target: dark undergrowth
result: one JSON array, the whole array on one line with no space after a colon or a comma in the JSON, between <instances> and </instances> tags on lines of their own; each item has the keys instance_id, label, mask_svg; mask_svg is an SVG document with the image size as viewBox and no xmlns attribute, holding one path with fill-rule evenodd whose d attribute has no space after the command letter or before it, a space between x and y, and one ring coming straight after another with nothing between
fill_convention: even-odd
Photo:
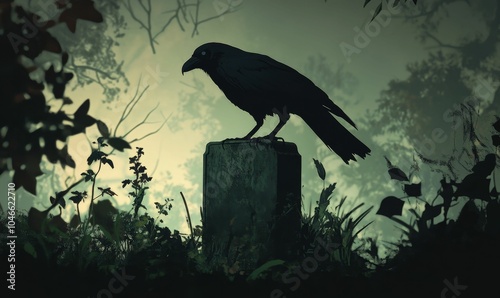
<instances>
[{"instance_id":1,"label":"dark undergrowth","mask_svg":"<svg viewBox=\"0 0 500 298\"><path fill-rule=\"evenodd\" d=\"M13 258L2 270L9 271L9 265L15 264L15 291L8 289L10 274L4 274L2 292L7 289L8 297L87 297L384 297L500 297L498 280L500 264L500 217L499 194L493 178L498 169L498 147L500 143L500 122L495 123L490 153L472 150L470 168L467 174L460 178L444 173L437 194L422 194L422 185L431 181L416 182L388 160L388 176L400 184L404 196L390 195L381 201L376 215L369 214L374 206L358 205L346 211L346 198L334 200L335 183L324 187L313 211L303 214L300 235L302 253L295 261L268 260L251 272L242 272L235 264L221 263L215 272L201 252L201 237L204 226L193 226L188 215L190 231L187 235L168 228L164 223L172 207L172 200L165 198L156 203L155 217L143 204L152 180L141 160L144 152L140 147L129 160L131 174L123 180L122 187L128 190L133 203L129 211L118 210L110 198L118 195L112 189L99 183L101 171L114 171L113 150L123 151L132 146L116 130L89 115L90 99L85 100L77 109L71 109L73 101L64 95L67 84L74 76L63 69L71 57L48 29L58 24L66 24L73 33L78 19L100 24L104 19L90 1L79 1L80 10L58 1L62 18L34 26L28 20L39 20L36 15L4 0L0 5L2 28L0 35L0 84L2 145L0 149L0 173L12 172L14 185L36 195L38 177L43 175L40 165L43 159L51 164L74 168L76 164L68 153L68 146L58 147L95 124L101 135L87 160L89 169L73 184L49 197L39 197L51 206L43 211L32 207L26 215L8 207L0 216L0 236L5 240L15 221L16 244L13 256L5 241L0 247L3 261ZM393 243L383 243L364 234L365 229L376 216L395 223L402 231L401 239ZM60 57L47 68L34 62L44 51ZM63 221L62 214L68 204L74 204L76 212L69 222ZM325 169L319 161L315 161L319 177L325 182ZM382 245L391 247L390 253L383 257L378 253ZM420 157L428 167L440 163ZM83 205L87 211L83 215L79 210ZM133 101L126 106L132 108L138 101ZM370 202L368 193L362 201ZM181 196L187 211L186 197Z\"/></svg>"},{"instance_id":2,"label":"dark undergrowth","mask_svg":"<svg viewBox=\"0 0 500 298\"><path fill-rule=\"evenodd\" d=\"M201 251L202 226L195 226L186 236L161 224L172 206L170 198L156 204L158 216L154 219L142 204L152 177L148 176L147 169L141 162L143 148L137 148L135 156L129 158L131 178L123 180L123 187L130 189L129 195L133 200L133 207L127 212L116 209L106 197L117 195L110 189L96 185L99 172L88 171L82 174L93 189L90 195L85 192L72 191L67 199L77 205L87 200L90 205L90 217L84 217L78 212L68 224L60 216L32 208L29 214L16 214L16 293L26 292L36 297L320 297L459 297L488 297L497 292L497 272L500 267L500 212L499 197L493 177L497 166L496 152L485 154L459 182L443 176L440 188L432 201L420 191L422 182L411 183L411 177L388 161L389 177L402 185L403 196L389 196L383 199L375 216L383 216L401 228L402 234L400 241L389 244L393 252L382 258L378 252L382 243L371 237L357 237L371 222L365 223L372 208L361 204L347 211L343 206L346 198L342 198L337 206L330 206L336 184L324 187L313 211L302 216L301 240L302 254L294 261L270 260L252 272L244 272L228 264L221 264L221 270L212 270ZM100 138L88 161L99 167L113 162L101 150L107 144ZM408 208L411 218L408 222L402 219L404 206L411 200L417 200L422 208ZM7 213L2 218L1 233L6 237L9 218ZM324 180L326 173L322 164L315 160L319 176ZM52 203L61 209L62 196L58 204L53 197ZM448 212L455 209L457 216L450 216ZM2 254L9 253L2 245Z\"/></svg>"}]
</instances>

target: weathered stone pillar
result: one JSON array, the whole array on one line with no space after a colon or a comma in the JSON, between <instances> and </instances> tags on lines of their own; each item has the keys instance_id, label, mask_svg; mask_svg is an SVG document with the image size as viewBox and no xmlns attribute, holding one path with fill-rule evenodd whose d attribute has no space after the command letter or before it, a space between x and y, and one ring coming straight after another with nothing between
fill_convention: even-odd
<instances>
[{"instance_id":1,"label":"weathered stone pillar","mask_svg":"<svg viewBox=\"0 0 500 298\"><path fill-rule=\"evenodd\" d=\"M301 158L295 144L286 142L263 143L264 141L231 140L223 142L212 142L207 145L204 157L203 190L203 250L211 267L216 269L223 265L247 272L272 259L292 260L298 255L301 220Z\"/></svg>"}]
</instances>

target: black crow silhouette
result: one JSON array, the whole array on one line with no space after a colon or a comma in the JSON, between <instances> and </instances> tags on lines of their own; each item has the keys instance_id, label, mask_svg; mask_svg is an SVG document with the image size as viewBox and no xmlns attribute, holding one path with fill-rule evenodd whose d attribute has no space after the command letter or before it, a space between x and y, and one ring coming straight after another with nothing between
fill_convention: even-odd
<instances>
[{"instance_id":1,"label":"black crow silhouette","mask_svg":"<svg viewBox=\"0 0 500 298\"><path fill-rule=\"evenodd\" d=\"M256 125L243 139L250 139L263 124L266 115L278 114L279 122L275 128L266 138L274 139L279 130L283 127L289 118L290 113L300 116L324 143L347 163L351 160L356 160L354 154L364 158L370 153L370 149L339 123L333 115L340 117L356 128L354 122L346 115L342 109L329 99L328 95L306 77L290 67L264 55L247 52L229 45L218 43L206 43L197 48L190 59L185 62L182 68L182 73L198 68L204 70L232 103L241 109L249 113L256 120Z\"/></svg>"}]
</instances>

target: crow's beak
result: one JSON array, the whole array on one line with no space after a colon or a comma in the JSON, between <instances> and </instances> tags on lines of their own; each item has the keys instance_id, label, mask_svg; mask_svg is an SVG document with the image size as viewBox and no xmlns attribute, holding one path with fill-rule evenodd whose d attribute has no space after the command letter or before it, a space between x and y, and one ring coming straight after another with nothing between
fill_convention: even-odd
<instances>
[{"instance_id":1,"label":"crow's beak","mask_svg":"<svg viewBox=\"0 0 500 298\"><path fill-rule=\"evenodd\" d=\"M185 74L183 73L188 72L196 68L199 68L200 63L200 59L199 59L195 57L191 57L190 59L186 61L182 67L182 74Z\"/></svg>"}]
</instances>

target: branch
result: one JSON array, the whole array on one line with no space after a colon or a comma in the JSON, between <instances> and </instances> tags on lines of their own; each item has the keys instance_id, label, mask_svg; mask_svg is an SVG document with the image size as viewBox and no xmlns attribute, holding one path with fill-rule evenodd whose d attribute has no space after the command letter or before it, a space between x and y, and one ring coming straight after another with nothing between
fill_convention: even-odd
<instances>
[{"instance_id":1,"label":"branch","mask_svg":"<svg viewBox=\"0 0 500 298\"><path fill-rule=\"evenodd\" d=\"M450 48L454 49L459 50L463 49L463 46L458 46L444 43L435 36L432 34L428 32L425 32L425 36L429 37L430 38L435 41L438 45L433 47L428 47L431 48L441 47L446 48Z\"/></svg>"},{"instance_id":2,"label":"branch","mask_svg":"<svg viewBox=\"0 0 500 298\"><path fill-rule=\"evenodd\" d=\"M153 112L158 108L159 104L159 102L155 107L148 112L141 122L138 123L122 136L125 137L135 130L136 129L145 124L147 124L147 120L152 113Z\"/></svg>"},{"instance_id":3,"label":"branch","mask_svg":"<svg viewBox=\"0 0 500 298\"><path fill-rule=\"evenodd\" d=\"M134 139L129 142L131 143L142 140L152 135L153 135L159 131L167 122L171 115L171 113L162 123L157 129L139 138Z\"/></svg>"},{"instance_id":4,"label":"branch","mask_svg":"<svg viewBox=\"0 0 500 298\"><path fill-rule=\"evenodd\" d=\"M232 6L233 2L232 0L228 0L228 8L222 12L216 15L200 20L199 19L199 9L201 2L200 0L197 0L196 9L196 14L194 18L193 18L191 14L191 19L193 23L194 27L192 33L192 38L195 34L199 34L198 30L198 26L203 23L219 18L223 16L237 11L237 6Z\"/></svg>"},{"instance_id":5,"label":"branch","mask_svg":"<svg viewBox=\"0 0 500 298\"><path fill-rule=\"evenodd\" d=\"M142 2L145 0L139 0L138 8L145 13L145 19L140 19L129 0L127 0L123 5L130 14L133 20L137 22L147 33L149 41L153 54L156 54L155 44L159 44L156 40L159 35L165 32L168 27L175 21L176 21L182 31L185 31L185 27L183 23L193 23L192 37L199 33L198 30L199 25L215 19L227 14L237 11L236 7L240 4L234 5L235 1L233 0L227 0L227 9L213 16L211 16L201 20L199 19L201 0L196 0L196 3L186 3L186 0L176 0L175 8L164 11L163 14L172 14L160 27L158 31L154 34L153 25L152 12L153 10L151 0L147 0L147 3ZM192 10L196 11L194 17Z\"/></svg>"},{"instance_id":6,"label":"branch","mask_svg":"<svg viewBox=\"0 0 500 298\"><path fill-rule=\"evenodd\" d=\"M116 126L113 135L116 136L116 132L121 123L126 120L135 106L139 101L142 97L145 92L149 87L150 86L146 86L141 92L137 98L137 96L139 91L140 81L139 79L139 81L136 91L133 97L125 107L124 111L123 111L119 121Z\"/></svg>"},{"instance_id":7,"label":"branch","mask_svg":"<svg viewBox=\"0 0 500 298\"><path fill-rule=\"evenodd\" d=\"M144 94L149 87L150 86L146 86L139 94L140 79L135 92L135 93L131 100L127 104L121 115L119 120L113 131L113 136L117 138L117 133L118 129L122 123L128 119L131 113L135 107L142 98ZM127 136L138 128L148 123L147 121L153 112L159 107L159 102L154 108L150 110L140 122L135 125L121 136L123 138L127 137ZM157 133L167 122L170 117L170 114L169 117L165 119L158 128L142 136L129 141L129 143L137 142Z\"/></svg>"}]
</instances>

